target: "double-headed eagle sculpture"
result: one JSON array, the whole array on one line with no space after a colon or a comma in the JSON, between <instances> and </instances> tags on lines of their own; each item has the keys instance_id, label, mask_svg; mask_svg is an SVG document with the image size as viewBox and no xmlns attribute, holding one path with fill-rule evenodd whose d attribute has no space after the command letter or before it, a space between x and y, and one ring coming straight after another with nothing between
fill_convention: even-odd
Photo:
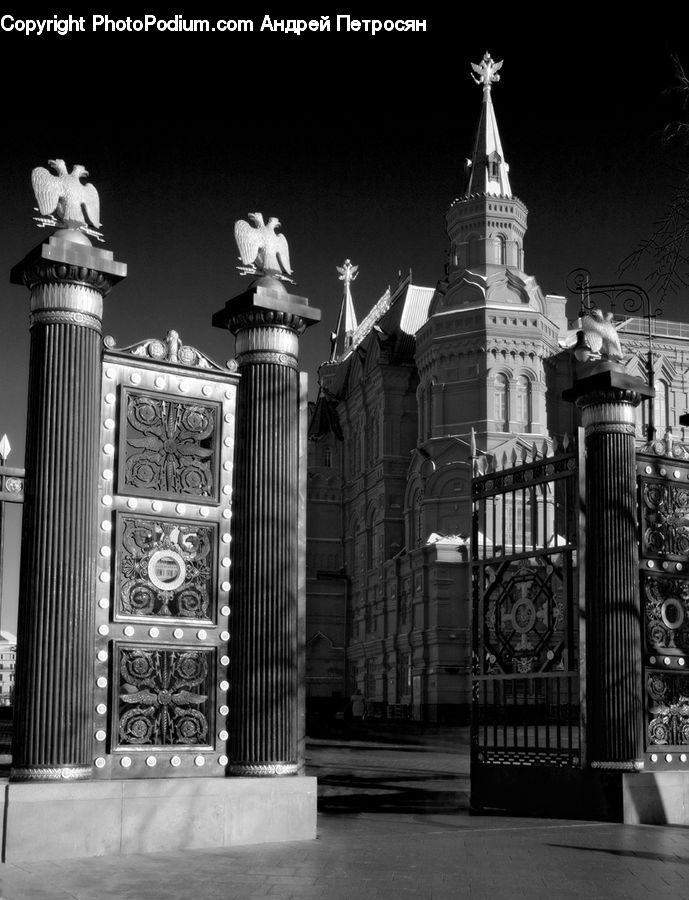
<instances>
[{"instance_id":1,"label":"double-headed eagle sculpture","mask_svg":"<svg viewBox=\"0 0 689 900\"><path fill-rule=\"evenodd\" d=\"M349 259L346 259L342 267L336 266L338 274L338 280L345 282L345 289L347 289L351 283L355 280L358 275L359 265L353 265Z\"/></svg>"},{"instance_id":2,"label":"double-headed eagle sculpture","mask_svg":"<svg viewBox=\"0 0 689 900\"><path fill-rule=\"evenodd\" d=\"M621 361L624 357L612 312L603 313L600 309L594 308L582 315L579 321L579 328L568 332L559 342L560 346L575 351L578 357L583 360L587 359L594 360L604 359L616 361Z\"/></svg>"},{"instance_id":3,"label":"double-headed eagle sculpture","mask_svg":"<svg viewBox=\"0 0 689 900\"><path fill-rule=\"evenodd\" d=\"M613 360L621 360L623 356L619 336L615 327L612 312L604 313L599 308L594 308L588 314L583 316L581 320L581 330L583 331L586 343L594 356L598 356Z\"/></svg>"},{"instance_id":4,"label":"double-headed eagle sculpture","mask_svg":"<svg viewBox=\"0 0 689 900\"><path fill-rule=\"evenodd\" d=\"M41 226L75 229L102 240L102 235L97 229L101 227L100 216L100 204L97 189L90 183L82 183L81 179L87 177L89 173L83 165L74 165L69 174L64 160L56 159L48 162L56 174L43 167L33 168L31 175L32 186L41 216L34 219Z\"/></svg>"},{"instance_id":5,"label":"double-headed eagle sculpture","mask_svg":"<svg viewBox=\"0 0 689 900\"><path fill-rule=\"evenodd\" d=\"M500 80L499 70L503 67L503 60L498 62L494 61L488 51L486 51L480 64L471 63L472 71L477 74L471 76L477 84L483 85L484 89L490 90L490 85Z\"/></svg>"},{"instance_id":6,"label":"double-headed eagle sculpture","mask_svg":"<svg viewBox=\"0 0 689 900\"><path fill-rule=\"evenodd\" d=\"M234 234L242 265L237 267L242 274L268 275L284 281L292 282L288 245L284 234L277 234L276 229L282 226L278 218L272 217L265 223L262 213L256 212L247 214L253 225L244 220L236 221L234 228Z\"/></svg>"}]
</instances>

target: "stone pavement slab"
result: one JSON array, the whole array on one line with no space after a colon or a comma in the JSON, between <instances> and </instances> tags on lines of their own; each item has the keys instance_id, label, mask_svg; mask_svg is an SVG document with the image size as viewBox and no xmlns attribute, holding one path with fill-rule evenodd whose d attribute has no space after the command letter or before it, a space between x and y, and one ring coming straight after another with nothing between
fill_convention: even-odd
<instances>
[{"instance_id":1,"label":"stone pavement slab","mask_svg":"<svg viewBox=\"0 0 689 900\"><path fill-rule=\"evenodd\" d=\"M223 849L4 865L0 867L0 897L6 900L195 900L240 900L255 898L324 898L330 900L413 897L422 900L568 900L573 897L588 900L647 900L649 894L660 900L689 899L689 829L470 815L458 798L466 786L466 760L445 750L416 752L389 750L389 767L376 747L363 744L359 749L309 744L310 772L331 780L323 785L317 840ZM393 793L373 795L364 804L365 786L375 783ZM443 805L439 785L446 785L455 808ZM354 780L351 794L346 795L348 773Z\"/></svg>"},{"instance_id":2,"label":"stone pavement slab","mask_svg":"<svg viewBox=\"0 0 689 900\"><path fill-rule=\"evenodd\" d=\"M645 898L649 895L676 900L689 897L689 831L680 828L474 817L461 814L436 815L323 813L320 818L318 839L314 841L184 853L90 859L3 866L0 875L0 895L8 900L174 900L265 897L378 898L409 896L438 900L446 898L570 898Z\"/></svg>"}]
</instances>

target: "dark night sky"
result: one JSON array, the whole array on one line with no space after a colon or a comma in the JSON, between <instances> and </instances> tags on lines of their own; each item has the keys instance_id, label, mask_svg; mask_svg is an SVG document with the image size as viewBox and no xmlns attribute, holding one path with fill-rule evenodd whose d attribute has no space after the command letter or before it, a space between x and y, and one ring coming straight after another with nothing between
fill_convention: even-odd
<instances>
[{"instance_id":1,"label":"dark night sky","mask_svg":"<svg viewBox=\"0 0 689 900\"><path fill-rule=\"evenodd\" d=\"M209 325L212 314L247 284L236 271L233 222L255 209L280 218L288 239L298 292L323 311L323 324L312 328L302 343L302 364L315 384L315 367L327 354L341 295L335 267L348 257L361 266L353 297L360 319L398 273L412 267L415 282L433 286L442 273L446 246L444 212L463 187L463 159L471 152L482 94L469 75L469 61L479 62L485 49L506 62L493 96L513 190L530 208L525 265L546 292L563 293L567 271L585 264L599 281L614 280L618 263L651 228L671 194L678 156L662 149L659 131L674 109L662 90L673 83L671 51L689 58L673 37L647 23L619 22L608 32L580 5L577 21L559 23L553 7L546 19L526 21L526 5L485 5L478 11L434 12L418 3L414 15L427 15L428 33L358 34L121 34L31 38L0 32L0 58L5 126L0 148L4 224L0 268L5 273L48 233L33 226L30 169L56 157L85 165L100 194L105 246L129 266L129 276L106 300L104 330L124 345L177 328L183 339L221 362L233 354L233 338ZM2 292L0 424L14 447L9 463L22 465L28 347L28 291L5 282ZM371 5L338 9L361 17L398 18L400 6ZM253 17L257 27L270 9L232 3L223 12L234 17ZM279 12L285 18L309 18L303 5ZM216 17L199 3L185 15ZM667 304L670 317L682 317L682 301ZM21 16L39 15L24 5Z\"/></svg>"}]
</instances>

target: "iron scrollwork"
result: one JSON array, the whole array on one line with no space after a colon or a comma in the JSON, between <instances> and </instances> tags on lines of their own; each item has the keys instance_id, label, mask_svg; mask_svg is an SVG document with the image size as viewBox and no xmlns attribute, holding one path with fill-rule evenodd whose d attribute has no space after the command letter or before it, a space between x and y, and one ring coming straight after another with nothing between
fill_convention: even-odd
<instances>
[{"instance_id":1,"label":"iron scrollwork","mask_svg":"<svg viewBox=\"0 0 689 900\"><path fill-rule=\"evenodd\" d=\"M161 494L182 499L217 500L216 448L219 410L218 405L190 402L126 390L123 397L123 452L121 456L123 463L120 472L120 492L156 496Z\"/></svg>"},{"instance_id":2,"label":"iron scrollwork","mask_svg":"<svg viewBox=\"0 0 689 900\"><path fill-rule=\"evenodd\" d=\"M647 733L649 745L689 745L689 676L650 671L647 676L647 688L649 719Z\"/></svg>"},{"instance_id":3,"label":"iron scrollwork","mask_svg":"<svg viewBox=\"0 0 689 900\"><path fill-rule=\"evenodd\" d=\"M522 564L495 567L486 565L486 576L490 584L486 586L485 597L484 643L487 673L523 674L548 670L561 670L565 668L565 611L562 573L552 559L534 565Z\"/></svg>"},{"instance_id":4,"label":"iron scrollwork","mask_svg":"<svg viewBox=\"0 0 689 900\"><path fill-rule=\"evenodd\" d=\"M689 488L683 486L661 482L643 481L642 488L644 552L657 555L686 556L689 551Z\"/></svg>"},{"instance_id":5,"label":"iron scrollwork","mask_svg":"<svg viewBox=\"0 0 689 900\"><path fill-rule=\"evenodd\" d=\"M213 650L174 649L127 646L118 649L119 703L117 728L120 746L191 746L208 745L211 731L207 711L213 708L210 702Z\"/></svg>"},{"instance_id":6,"label":"iron scrollwork","mask_svg":"<svg viewBox=\"0 0 689 900\"><path fill-rule=\"evenodd\" d=\"M171 617L189 619L211 620L213 615L215 533L216 525L161 520L147 517L123 516L119 522L120 543L116 592L117 615L129 617Z\"/></svg>"},{"instance_id":7,"label":"iron scrollwork","mask_svg":"<svg viewBox=\"0 0 689 900\"><path fill-rule=\"evenodd\" d=\"M689 654L689 580L665 576L653 576L643 572L642 581L642 594L645 610L647 645L649 651L662 652L668 650L673 650Z\"/></svg>"}]
</instances>

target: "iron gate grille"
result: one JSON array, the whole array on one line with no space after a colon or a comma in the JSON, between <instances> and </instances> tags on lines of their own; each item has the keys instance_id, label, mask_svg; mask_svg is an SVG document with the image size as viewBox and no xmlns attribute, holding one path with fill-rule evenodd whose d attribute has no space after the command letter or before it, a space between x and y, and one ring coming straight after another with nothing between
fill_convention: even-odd
<instances>
[{"instance_id":1,"label":"iron gate grille","mask_svg":"<svg viewBox=\"0 0 689 900\"><path fill-rule=\"evenodd\" d=\"M640 535L639 553L645 709L645 770L684 770L689 765L689 448L685 443L654 441L637 453Z\"/></svg>"},{"instance_id":2,"label":"iron gate grille","mask_svg":"<svg viewBox=\"0 0 689 900\"><path fill-rule=\"evenodd\" d=\"M508 469L475 477L472 484L473 514L472 566L473 586L473 658L472 765L523 765L578 766L581 760L577 590L575 586L579 507L577 454L565 453Z\"/></svg>"}]
</instances>

